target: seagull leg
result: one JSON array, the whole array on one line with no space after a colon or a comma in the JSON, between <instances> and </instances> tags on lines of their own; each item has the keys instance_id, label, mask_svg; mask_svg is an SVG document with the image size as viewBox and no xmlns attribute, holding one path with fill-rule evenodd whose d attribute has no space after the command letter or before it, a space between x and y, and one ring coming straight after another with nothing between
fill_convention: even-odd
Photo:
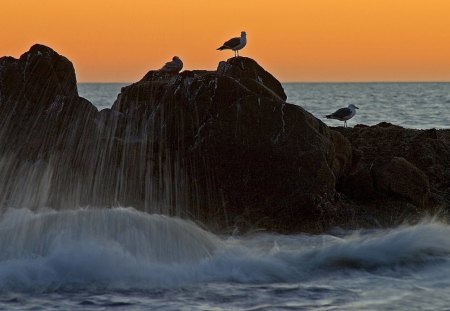
<instances>
[{"instance_id":1,"label":"seagull leg","mask_svg":"<svg viewBox=\"0 0 450 311\"><path fill-rule=\"evenodd\" d=\"M345 129L347 127L347 123L345 119L344 124Z\"/></svg>"}]
</instances>

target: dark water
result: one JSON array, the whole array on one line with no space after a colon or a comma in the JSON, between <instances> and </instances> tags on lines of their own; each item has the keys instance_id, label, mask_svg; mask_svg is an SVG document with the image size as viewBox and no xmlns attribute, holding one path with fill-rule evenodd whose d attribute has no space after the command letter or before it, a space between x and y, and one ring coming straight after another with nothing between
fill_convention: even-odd
<instances>
[{"instance_id":1,"label":"dark water","mask_svg":"<svg viewBox=\"0 0 450 311\"><path fill-rule=\"evenodd\" d=\"M142 213L130 208L102 209L90 208L86 209L59 211L43 210L37 213L24 209L9 208L0 215L0 310L305 310L448 310L450 305L450 225L430 218L417 225L406 225L391 229L354 231L335 230L323 235L282 235L263 232L257 232L243 236L235 235L220 236L210 233L194 223L176 218ZM449 84L287 84L288 102L300 104L318 117L353 102L360 108L356 117L349 122L350 126L359 123L373 124L384 121L417 128L448 127L447 120L450 89ZM81 84L79 88L80 94L101 108L111 106L122 84ZM337 121L324 120L329 124L341 124Z\"/></svg>"}]
</instances>

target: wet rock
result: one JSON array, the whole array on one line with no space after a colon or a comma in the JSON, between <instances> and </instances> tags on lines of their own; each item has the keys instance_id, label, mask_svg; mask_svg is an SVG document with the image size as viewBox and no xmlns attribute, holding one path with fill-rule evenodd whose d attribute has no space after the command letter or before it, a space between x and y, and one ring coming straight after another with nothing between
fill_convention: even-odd
<instances>
[{"instance_id":1,"label":"wet rock","mask_svg":"<svg viewBox=\"0 0 450 311\"><path fill-rule=\"evenodd\" d=\"M78 97L75 74L71 62L48 47L36 45L18 59L7 57L0 58L0 113L3 121L0 130L0 206L69 208L83 206L130 206L153 213L161 213L192 218L220 230L237 227L241 229L262 228L286 232L325 230L331 226L384 225L400 222L410 213L450 207L450 130L410 130L388 123L371 126L359 125L352 128L330 128L301 107L286 102L286 95L279 81L250 58L238 57L220 63L216 71L195 70L173 75L151 70L139 81L123 88L112 108L99 112L88 100Z\"/></svg>"},{"instance_id":2,"label":"wet rock","mask_svg":"<svg viewBox=\"0 0 450 311\"><path fill-rule=\"evenodd\" d=\"M368 166L362 166L348 175L343 183L339 186L339 190L353 198L361 201L365 201L374 199L377 195L372 172L372 167Z\"/></svg>"},{"instance_id":3,"label":"wet rock","mask_svg":"<svg viewBox=\"0 0 450 311\"><path fill-rule=\"evenodd\" d=\"M374 168L374 178L375 186L378 190L403 197L409 200L417 206L422 207L425 203L430 194L430 187L428 177L421 170L405 159L400 157L394 157L388 161Z\"/></svg>"},{"instance_id":4,"label":"wet rock","mask_svg":"<svg viewBox=\"0 0 450 311\"><path fill-rule=\"evenodd\" d=\"M252 59L240 57L220 63L216 72L200 71L185 71L175 77L166 77L150 71L141 81L123 89L111 110L120 112L131 119L139 118L141 125L129 131L137 133L143 128L148 128L151 135L147 137L148 144L152 146L153 158L161 156L162 161L175 160L186 175L182 188L189 189L187 196L189 208L196 211L198 217L205 222L216 222L220 226L232 226L238 221L272 227L298 227L315 217L314 207L320 202L328 202L335 196L335 178L340 177L351 162L351 151L348 141L338 133L332 134L324 124L300 107L284 102L286 96L279 82ZM339 142L338 149L332 144ZM159 175L156 179L163 180L163 176ZM167 165L159 162L158 167Z\"/></svg>"},{"instance_id":5,"label":"wet rock","mask_svg":"<svg viewBox=\"0 0 450 311\"><path fill-rule=\"evenodd\" d=\"M336 178L339 179L347 175L348 175L352 162L352 147L349 141L340 133L332 130L330 131L331 135L331 139L335 150L335 155L332 167L333 172Z\"/></svg>"},{"instance_id":6,"label":"wet rock","mask_svg":"<svg viewBox=\"0 0 450 311\"><path fill-rule=\"evenodd\" d=\"M249 58L242 57L230 58L227 62L220 62L216 74L228 76L239 81L243 85L247 87L251 90L261 95L265 95L270 97L274 95L278 96L282 100L286 100L287 97L280 82L268 72L266 71L253 60Z\"/></svg>"},{"instance_id":7,"label":"wet rock","mask_svg":"<svg viewBox=\"0 0 450 311\"><path fill-rule=\"evenodd\" d=\"M32 47L18 59L10 57L4 57L0 59L0 112L3 122L0 134L3 152L20 151L20 156L26 159L36 159L40 157L47 157L52 150L63 149L68 140L79 140L84 129L96 114L97 110L91 103L78 96L75 72L72 63L66 58L60 55L50 48L42 45L37 44Z\"/></svg>"},{"instance_id":8,"label":"wet rock","mask_svg":"<svg viewBox=\"0 0 450 311\"><path fill-rule=\"evenodd\" d=\"M357 200L358 204L372 205L375 199L381 205L390 205L394 202L403 201L411 203L417 208L431 212L438 208L450 209L450 192L448 191L450 175L450 131L432 129L424 130L407 129L384 122L374 126L359 126L352 128L335 128L340 132L350 141L353 149L353 163L349 175L338 185L338 189L347 195L348 201ZM434 197L433 202L428 199Z\"/></svg>"}]
</instances>

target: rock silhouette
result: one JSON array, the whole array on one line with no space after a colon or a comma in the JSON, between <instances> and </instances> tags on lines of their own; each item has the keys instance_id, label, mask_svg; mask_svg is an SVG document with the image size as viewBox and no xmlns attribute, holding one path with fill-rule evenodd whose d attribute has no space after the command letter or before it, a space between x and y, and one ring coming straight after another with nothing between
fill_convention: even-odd
<instances>
[{"instance_id":1,"label":"rock silhouette","mask_svg":"<svg viewBox=\"0 0 450 311\"><path fill-rule=\"evenodd\" d=\"M18 59L4 57L0 59L0 115L5 122L0 126L0 203L2 207L52 208L59 209L83 206L131 206L146 211L192 218L218 230L263 228L285 232L323 230L332 225L355 226L377 224L364 216L369 215L374 219L388 219L390 211L377 208L384 203L400 202L395 212L402 211L433 210L437 205L448 204L448 195L441 195L448 185L449 135L431 132L389 127L330 128L299 106L289 104L280 82L250 58L236 57L220 63L215 71L196 70L183 72L175 76L151 70L139 81L123 88L111 108L99 111L89 102L78 95L74 68L71 62L48 47L36 45ZM404 135L414 138L404 141L407 154L396 147Z\"/></svg>"}]
</instances>

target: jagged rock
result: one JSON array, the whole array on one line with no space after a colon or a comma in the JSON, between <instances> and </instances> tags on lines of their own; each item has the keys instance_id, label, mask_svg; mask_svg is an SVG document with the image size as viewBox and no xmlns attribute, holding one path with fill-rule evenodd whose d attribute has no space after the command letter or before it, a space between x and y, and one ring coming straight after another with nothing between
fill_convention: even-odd
<instances>
[{"instance_id":1,"label":"jagged rock","mask_svg":"<svg viewBox=\"0 0 450 311\"><path fill-rule=\"evenodd\" d=\"M406 198L407 199L417 206L422 207L430 194L430 187L428 177L418 168L403 158L399 157L393 157L392 159L374 168L374 177L375 187L379 190Z\"/></svg>"},{"instance_id":2,"label":"jagged rock","mask_svg":"<svg viewBox=\"0 0 450 311\"><path fill-rule=\"evenodd\" d=\"M303 230L323 230L332 225L350 225L381 223L379 219L403 218L406 212L450 206L450 132L434 130L409 130L387 123L371 126L329 129L325 124L300 107L285 102L286 96L280 83L252 59L237 57L220 63L216 71L193 70L173 75L150 70L140 81L123 88L112 108L100 112L88 101L78 96L72 63L48 47L36 45L18 59L8 57L0 58L0 115L3 121L0 128L0 206L37 208L42 207L64 208L83 206L132 206L147 211L190 217L221 229L229 227L250 228L257 227L288 232Z\"/></svg>"},{"instance_id":3,"label":"jagged rock","mask_svg":"<svg viewBox=\"0 0 450 311\"><path fill-rule=\"evenodd\" d=\"M331 138L333 145L335 149L335 155L332 167L333 172L337 179L339 179L347 175L350 169L352 162L352 147L350 143L341 133L331 130Z\"/></svg>"},{"instance_id":4,"label":"jagged rock","mask_svg":"<svg viewBox=\"0 0 450 311\"><path fill-rule=\"evenodd\" d=\"M63 208L67 206L75 206L81 202L81 192L90 192L80 186L86 182L92 159L88 157L96 143L97 131L95 121L97 110L90 102L78 96L75 72L71 62L48 47L40 45L35 45L18 59L10 57L0 58L0 115L2 119L0 130L0 207L11 207L39 208L46 207Z\"/></svg>"},{"instance_id":5,"label":"jagged rock","mask_svg":"<svg viewBox=\"0 0 450 311\"><path fill-rule=\"evenodd\" d=\"M297 226L315 217L314 205L334 199L336 174L341 175L351 161L351 150L345 138L338 133L332 134L324 124L300 107L283 102L286 96L279 82L252 59L240 57L220 63L216 72L200 71L186 71L175 77L167 77L151 71L140 81L123 89L111 110L122 113L131 119L140 119L140 125L128 131L139 137L142 128L149 129L150 136L146 138L154 154L152 158L159 156L165 160L178 161L178 166L186 175L184 188L189 189L187 201L191 209L197 211L201 220L208 222L212 219L222 225L233 225L237 219L270 227ZM332 139L344 144L335 149ZM339 152L339 160L335 155L335 150ZM158 168L167 164L159 163Z\"/></svg>"},{"instance_id":6,"label":"jagged rock","mask_svg":"<svg viewBox=\"0 0 450 311\"><path fill-rule=\"evenodd\" d=\"M30 159L45 157L55 149L65 149L68 140L78 140L85 127L89 125L86 123L96 115L97 109L89 102L78 96L75 72L72 63L67 59L46 46L35 44L17 60L11 57L4 57L0 59L0 113L3 122L0 137L3 153L13 150L20 151L19 157Z\"/></svg>"},{"instance_id":7,"label":"jagged rock","mask_svg":"<svg viewBox=\"0 0 450 311\"><path fill-rule=\"evenodd\" d=\"M46 46L36 44L32 47L18 59L10 57L2 57L0 60L0 80L2 105L6 105L11 101L23 110L30 110L29 113L36 113L36 109L48 109L52 102L59 97L78 97L75 73L72 63L67 59Z\"/></svg>"},{"instance_id":8,"label":"jagged rock","mask_svg":"<svg viewBox=\"0 0 450 311\"><path fill-rule=\"evenodd\" d=\"M227 62L220 62L217 70L217 74L227 76L237 80L243 85L261 96L266 96L271 97L274 95L278 96L281 100L285 101L287 97L280 82L269 73L266 71L253 60L249 58L241 57L230 58Z\"/></svg>"},{"instance_id":9,"label":"jagged rock","mask_svg":"<svg viewBox=\"0 0 450 311\"><path fill-rule=\"evenodd\" d=\"M353 163L349 175L338 185L339 189L352 198L371 204L374 199L378 200L379 204L388 204L390 200L397 200L401 197L422 209L432 209L435 205L450 207L450 136L448 130L421 130L407 129L384 122L374 126L356 126L352 128L337 128L351 143L354 150ZM429 201L429 197L434 197L435 203ZM354 157L357 150L358 155Z\"/></svg>"}]
</instances>

